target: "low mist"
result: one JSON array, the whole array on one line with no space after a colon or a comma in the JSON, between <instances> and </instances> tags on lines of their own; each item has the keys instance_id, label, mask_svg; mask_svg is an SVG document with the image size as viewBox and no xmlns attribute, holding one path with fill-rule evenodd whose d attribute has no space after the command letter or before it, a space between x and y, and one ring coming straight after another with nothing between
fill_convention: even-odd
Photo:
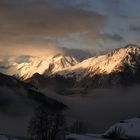
<instances>
[{"instance_id":1,"label":"low mist","mask_svg":"<svg viewBox=\"0 0 140 140\"><path fill-rule=\"evenodd\" d=\"M135 86L133 87L106 89L101 89L89 90L88 93L82 94L76 94L67 96L63 96L56 93L48 89L45 89L41 91L46 95L50 97L58 100L62 102L68 106L69 108L66 112L67 117L68 117L70 122L70 120L78 120L82 121L87 128L88 133L104 133L109 127L115 123L119 122L120 120L124 120L139 116L140 114L140 88L139 86ZM28 104L29 102L23 98L19 98L15 95L7 90L6 89L6 93L1 94L2 97L0 101L0 107L1 105L0 112L0 132L6 134L16 135L21 136L25 136L27 135L27 131L28 123L31 118L33 114L32 115L33 108L29 105Z\"/></svg>"},{"instance_id":2,"label":"low mist","mask_svg":"<svg viewBox=\"0 0 140 140\"><path fill-rule=\"evenodd\" d=\"M88 132L95 133L102 133L106 131L109 127L115 123L116 123L121 120L127 119L139 116L140 114L140 89L139 85L134 87L123 88L105 89L98 89L89 91L89 93L84 95L85 94L81 95L61 96L54 93L50 93L49 96L58 99L64 103L70 108L68 111L68 116L74 119L77 119L84 122L88 130Z\"/></svg>"},{"instance_id":3,"label":"low mist","mask_svg":"<svg viewBox=\"0 0 140 140\"><path fill-rule=\"evenodd\" d=\"M21 93L26 94L24 91L20 91L20 94L14 90L10 88L2 87L0 87L0 133L3 134L14 135L23 136L27 135L27 131L28 123L32 116L35 105L35 103L29 99L26 98L26 95L25 97L20 95Z\"/></svg>"}]
</instances>

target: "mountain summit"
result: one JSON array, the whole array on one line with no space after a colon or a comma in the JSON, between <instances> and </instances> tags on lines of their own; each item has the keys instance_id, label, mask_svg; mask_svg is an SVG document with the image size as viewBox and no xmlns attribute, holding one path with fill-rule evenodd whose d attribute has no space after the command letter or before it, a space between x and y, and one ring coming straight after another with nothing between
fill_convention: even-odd
<instances>
[{"instance_id":1,"label":"mountain summit","mask_svg":"<svg viewBox=\"0 0 140 140\"><path fill-rule=\"evenodd\" d=\"M82 86L99 87L108 87L112 85L126 85L134 82L139 83L140 81L140 48L136 45L134 45L130 44L123 48L116 49L109 53L108 54L90 58L76 65L69 68L66 68L62 71L60 71L56 74L62 75L66 77L76 77L77 82Z\"/></svg>"},{"instance_id":2,"label":"mountain summit","mask_svg":"<svg viewBox=\"0 0 140 140\"><path fill-rule=\"evenodd\" d=\"M58 75L65 78L66 79L73 78L73 81L75 81L75 86L86 87L94 88L107 87L119 85L127 85L131 84L140 83L140 47L136 45L130 44L126 46L125 47L116 49L104 55L93 57L92 57L81 62L78 62L74 57L68 56L43 57L37 58L31 58L30 62L24 63L23 63L17 66L20 72L20 76L24 79L26 79L33 76L35 73L39 73L40 75L49 76L54 78Z\"/></svg>"},{"instance_id":3,"label":"mountain summit","mask_svg":"<svg viewBox=\"0 0 140 140\"><path fill-rule=\"evenodd\" d=\"M23 78L21 79L26 79L31 77L36 73L38 73L42 75L44 74L45 75L53 75L51 74L55 73L60 70L64 69L64 68L72 66L78 63L78 59L77 61L74 57L68 56L56 55L58 56L49 56L35 57L31 57L29 61L29 62L22 63L17 66L19 71L19 77Z\"/></svg>"},{"instance_id":4,"label":"mountain summit","mask_svg":"<svg viewBox=\"0 0 140 140\"><path fill-rule=\"evenodd\" d=\"M62 72L61 70L59 74L66 75L71 75L71 73L78 75L83 74L84 72L84 76L89 76L91 77L96 74L107 74L115 72L120 72L124 70L126 68L130 68L132 71L137 68L140 64L140 49L138 46L130 44L123 48L116 49L111 52L108 53L108 54L95 57L94 57L87 59L80 63L72 67L64 69Z\"/></svg>"}]
</instances>

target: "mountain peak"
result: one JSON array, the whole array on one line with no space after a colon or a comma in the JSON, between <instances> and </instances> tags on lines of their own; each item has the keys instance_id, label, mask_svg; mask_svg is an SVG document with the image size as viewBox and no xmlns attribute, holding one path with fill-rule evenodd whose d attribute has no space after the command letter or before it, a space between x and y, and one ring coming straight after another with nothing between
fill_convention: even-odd
<instances>
[{"instance_id":1,"label":"mountain peak","mask_svg":"<svg viewBox=\"0 0 140 140\"><path fill-rule=\"evenodd\" d=\"M35 57L31 57L29 61L29 62L22 63L18 65L18 69L20 73L19 75L22 79L26 79L32 77L32 75L36 73L43 74L51 75L52 74L59 70L63 70L61 69L72 66L78 63L78 62L74 57L65 55L58 55L56 56L49 56Z\"/></svg>"},{"instance_id":2,"label":"mountain peak","mask_svg":"<svg viewBox=\"0 0 140 140\"><path fill-rule=\"evenodd\" d=\"M125 48L131 49L140 48L138 45L134 44L129 44L124 47Z\"/></svg>"},{"instance_id":3,"label":"mountain peak","mask_svg":"<svg viewBox=\"0 0 140 140\"><path fill-rule=\"evenodd\" d=\"M50 76L55 75L60 75L66 79L70 77L75 79L77 83L82 83L83 86L88 85L93 85L97 87L103 86L103 87L111 85L116 85L117 82L117 84L135 81L140 83L139 77L140 73L140 47L136 45L132 44L128 44L128 45L122 48L119 48L114 50L107 54L94 57L92 57L81 62L78 62L74 57L65 55L60 55L48 57L44 56L40 57L31 58L30 62L23 63L19 65L18 66L20 73L20 77L24 78L22 79L27 79L31 77L39 79L44 82L44 78L40 77L40 75ZM34 74L37 73L39 74Z\"/></svg>"},{"instance_id":4,"label":"mountain peak","mask_svg":"<svg viewBox=\"0 0 140 140\"><path fill-rule=\"evenodd\" d=\"M94 77L92 76L99 74L97 75L104 74L108 74L116 72L122 72L124 69L129 68L129 70L134 71L135 67L136 69L139 64L140 66L140 48L136 45L130 44L122 48L116 49L109 53L108 54L90 58L72 67L68 68L67 68L61 72L61 70L59 74L66 75L70 75L70 76L74 74L79 77Z\"/></svg>"},{"instance_id":5,"label":"mountain peak","mask_svg":"<svg viewBox=\"0 0 140 140\"><path fill-rule=\"evenodd\" d=\"M78 83L77 86L86 87L98 88L99 87L108 87L118 85L125 85L129 84L140 83L140 57L140 50L139 46L131 44L128 45L122 48L116 49L109 53L108 54L90 58L72 67L71 67L59 72L58 74L60 74L66 77L76 77L77 83Z\"/></svg>"},{"instance_id":6,"label":"mountain peak","mask_svg":"<svg viewBox=\"0 0 140 140\"><path fill-rule=\"evenodd\" d=\"M132 44L128 44L128 45L122 48L118 48L107 54L90 58L83 61L79 63L74 57L65 55L60 55L48 57L46 56L39 57L35 57L31 58L29 62L23 63L17 66L20 72L20 76L24 79L27 79L31 77L36 73L40 74L41 75L48 75L46 76L55 75L61 75L65 77L75 77L79 80L88 77L92 78L96 75L108 75L114 73L120 73L126 71L130 73L135 73L140 67L140 47L136 45Z\"/></svg>"},{"instance_id":7,"label":"mountain peak","mask_svg":"<svg viewBox=\"0 0 140 140\"><path fill-rule=\"evenodd\" d=\"M136 54L140 51L140 47L137 45L133 44L129 44L124 47L116 49L108 53L108 56L111 56L115 54L127 55L131 53Z\"/></svg>"}]
</instances>

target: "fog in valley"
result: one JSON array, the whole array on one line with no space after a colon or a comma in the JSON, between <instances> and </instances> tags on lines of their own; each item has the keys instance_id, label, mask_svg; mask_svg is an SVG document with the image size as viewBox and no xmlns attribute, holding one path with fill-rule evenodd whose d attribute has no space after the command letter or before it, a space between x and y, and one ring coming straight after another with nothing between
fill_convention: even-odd
<instances>
[{"instance_id":1,"label":"fog in valley","mask_svg":"<svg viewBox=\"0 0 140 140\"><path fill-rule=\"evenodd\" d=\"M140 97L140 87L123 88L105 89L98 89L90 91L91 92L87 94L77 95L61 96L57 94L50 92L45 92L51 97L59 100L66 104L69 108L67 112L68 116L78 120L83 121L86 126L88 130L88 132L97 133L102 133L106 130L113 124L122 120L131 118L136 117L140 115L140 101L139 103Z\"/></svg>"},{"instance_id":2,"label":"fog in valley","mask_svg":"<svg viewBox=\"0 0 140 140\"><path fill-rule=\"evenodd\" d=\"M33 111L35 107L35 103L31 100L27 98L26 97L26 92L23 90L21 90L20 94L19 92L6 87L0 87L0 123L0 134L12 135L13 137L14 135L21 136L25 136L27 135L27 131L28 123L31 118L33 114ZM23 94L25 96L22 96ZM21 93L22 95L20 95Z\"/></svg>"},{"instance_id":3,"label":"fog in valley","mask_svg":"<svg viewBox=\"0 0 140 140\"><path fill-rule=\"evenodd\" d=\"M83 122L86 127L88 131L88 133L102 133L106 131L109 127L115 123L125 119L125 120L131 118L136 117L140 115L140 87L136 86L134 87L125 88L103 89L97 89L88 91L88 93L69 95L66 96L60 95L48 89L44 89L41 91L48 96L58 100L62 102L68 106L69 108L66 112L67 118L68 116L68 121L71 122L71 120L79 120ZM27 131L28 123L31 118L33 114L33 109L30 104L28 107L28 102L23 99L22 101L20 98L20 104L16 96L7 91L5 94L10 96L4 96L2 93L3 100L7 102L8 102L8 106L1 103L0 120L0 132L3 134L17 135L21 136L25 136L27 135ZM9 98L4 98L7 97Z\"/></svg>"}]
</instances>

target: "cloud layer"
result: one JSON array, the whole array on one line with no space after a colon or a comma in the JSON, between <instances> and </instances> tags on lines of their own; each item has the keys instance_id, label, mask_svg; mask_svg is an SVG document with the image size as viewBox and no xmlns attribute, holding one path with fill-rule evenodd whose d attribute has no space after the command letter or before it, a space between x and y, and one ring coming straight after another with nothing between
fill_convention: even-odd
<instances>
[{"instance_id":1,"label":"cloud layer","mask_svg":"<svg viewBox=\"0 0 140 140\"><path fill-rule=\"evenodd\" d=\"M135 43L136 40L140 40L136 37L139 33L139 24L138 26L140 14L139 6L140 2L139 0L75 0L23 0L0 0L0 55L30 55L43 55L39 52L46 52L50 53L49 48L55 48L60 47L84 49L99 50L103 48L114 48L122 46L122 42L130 42Z\"/></svg>"},{"instance_id":2,"label":"cloud layer","mask_svg":"<svg viewBox=\"0 0 140 140\"><path fill-rule=\"evenodd\" d=\"M53 2L50 0L39 0L41 1L35 0L21 0L23 1L17 0L1 0L0 3L0 49L3 51L0 51L0 55L6 54L4 55L6 55L10 53L13 54L22 52L26 52L26 50L31 53L31 52L34 53L35 49L38 49L42 47L43 49L52 46L50 45L54 46L55 39L68 36L71 33L91 31L95 34L102 23L104 17L94 12L90 12L67 5L68 6L64 6L65 3L61 0L60 2L55 1ZM23 51L23 47L27 47L24 49ZM52 43L51 45L49 44Z\"/></svg>"}]
</instances>

